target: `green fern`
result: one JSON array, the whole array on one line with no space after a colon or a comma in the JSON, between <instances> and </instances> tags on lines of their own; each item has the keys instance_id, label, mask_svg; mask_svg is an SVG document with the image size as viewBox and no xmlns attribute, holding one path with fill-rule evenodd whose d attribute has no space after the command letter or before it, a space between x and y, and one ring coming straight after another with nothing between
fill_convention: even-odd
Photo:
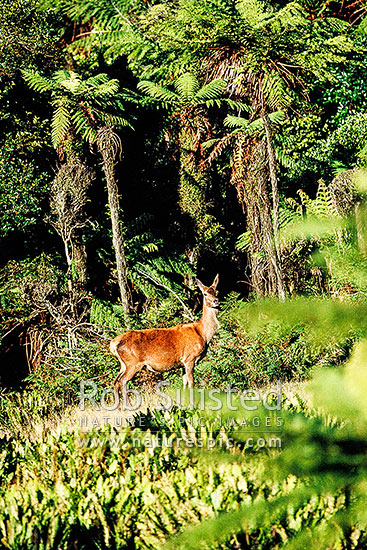
<instances>
[{"instance_id":1,"label":"green fern","mask_svg":"<svg viewBox=\"0 0 367 550\"><path fill-rule=\"evenodd\" d=\"M303 190L298 190L298 194L300 198L301 203L305 209L305 214L309 216L313 216L317 218L321 218L328 219L333 216L337 216L337 212L332 200L328 187L323 180L319 180L318 187L315 199L311 199Z\"/></svg>"},{"instance_id":2,"label":"green fern","mask_svg":"<svg viewBox=\"0 0 367 550\"><path fill-rule=\"evenodd\" d=\"M190 104L197 93L199 89L199 84L197 78L193 74L189 73L185 73L178 78L175 83L175 88L178 94L181 98L184 103Z\"/></svg>"},{"instance_id":3,"label":"green fern","mask_svg":"<svg viewBox=\"0 0 367 550\"><path fill-rule=\"evenodd\" d=\"M135 220L129 227L127 233L125 246L128 263L128 277L134 285L135 289L148 298L156 298L167 297L174 293L185 302L186 298L185 290L183 284L176 281L178 274L183 278L194 275L184 255L170 253L169 256L165 251L165 247L164 242L160 239L156 238L149 228L152 222L152 217L149 215L142 215Z\"/></svg>"},{"instance_id":4,"label":"green fern","mask_svg":"<svg viewBox=\"0 0 367 550\"><path fill-rule=\"evenodd\" d=\"M236 4L236 8L244 21L246 23L251 27L253 27L260 24L263 20L267 18L263 3L256 0L239 0Z\"/></svg>"},{"instance_id":5,"label":"green fern","mask_svg":"<svg viewBox=\"0 0 367 550\"><path fill-rule=\"evenodd\" d=\"M239 236L236 243L236 248L241 251L246 251L250 249L251 245L252 236L250 231L246 231L240 235Z\"/></svg>"},{"instance_id":6,"label":"green fern","mask_svg":"<svg viewBox=\"0 0 367 550\"><path fill-rule=\"evenodd\" d=\"M263 75L262 88L266 103L271 110L277 110L281 109L285 110L291 106L292 99L287 86L283 79L278 72L265 70Z\"/></svg>"},{"instance_id":7,"label":"green fern","mask_svg":"<svg viewBox=\"0 0 367 550\"><path fill-rule=\"evenodd\" d=\"M147 81L141 81L138 85L138 89L160 102L166 107L172 107L176 109L182 109L186 107L196 107L202 105L210 107L216 104L220 106L223 103L228 101L222 97L226 87L226 82L222 79L217 79L201 87L197 78L194 74L187 72L176 79L174 83L175 92L155 83Z\"/></svg>"},{"instance_id":8,"label":"green fern","mask_svg":"<svg viewBox=\"0 0 367 550\"><path fill-rule=\"evenodd\" d=\"M172 91L167 89L162 86L152 82L144 81L138 82L138 89L142 91L144 94L148 95L167 106L174 105L172 106L179 105L180 101L178 94Z\"/></svg>"},{"instance_id":9,"label":"green fern","mask_svg":"<svg viewBox=\"0 0 367 550\"><path fill-rule=\"evenodd\" d=\"M227 115L224 121L224 125L229 128L236 129L249 135L256 133L264 132L264 124L262 118L258 118L252 121L240 116ZM281 111L276 111L269 114L269 118L271 122L275 126L280 124L284 119L284 113Z\"/></svg>"},{"instance_id":10,"label":"green fern","mask_svg":"<svg viewBox=\"0 0 367 550\"><path fill-rule=\"evenodd\" d=\"M125 324L123 311L115 311L113 305L105 301L93 299L91 303L90 312L90 322L102 328L106 331L110 330L119 331L124 330Z\"/></svg>"},{"instance_id":11,"label":"green fern","mask_svg":"<svg viewBox=\"0 0 367 550\"><path fill-rule=\"evenodd\" d=\"M130 125L126 118L119 113L122 109L121 101L124 96L118 93L119 84L116 79L111 79L104 73L83 80L77 73L62 70L56 71L49 80L34 71L24 70L22 74L29 86L37 92L48 93L54 110L52 120L52 142L55 148L62 146L70 138L69 134L73 130L91 144L95 143L97 139L98 128L104 125L120 127Z\"/></svg>"}]
</instances>

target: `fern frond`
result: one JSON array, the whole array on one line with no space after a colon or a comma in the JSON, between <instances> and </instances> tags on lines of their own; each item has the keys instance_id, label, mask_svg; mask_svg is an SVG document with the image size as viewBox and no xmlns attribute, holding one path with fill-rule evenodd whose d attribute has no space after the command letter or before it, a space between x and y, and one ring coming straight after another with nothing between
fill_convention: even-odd
<instances>
[{"instance_id":1,"label":"fern frond","mask_svg":"<svg viewBox=\"0 0 367 550\"><path fill-rule=\"evenodd\" d=\"M180 104L179 97L176 93L162 86L152 82L148 81L142 81L138 83L138 89L147 95L158 101L162 102L167 105L171 105L175 106Z\"/></svg>"},{"instance_id":2,"label":"fern frond","mask_svg":"<svg viewBox=\"0 0 367 550\"><path fill-rule=\"evenodd\" d=\"M239 116L227 115L225 119L224 120L224 124L226 127L239 129L244 130L248 129L250 122L249 120Z\"/></svg>"},{"instance_id":3,"label":"fern frond","mask_svg":"<svg viewBox=\"0 0 367 550\"><path fill-rule=\"evenodd\" d=\"M285 109L289 107L292 103L292 99L285 85L284 81L279 74L275 71L267 72L269 71L265 70L263 76L263 81L262 86L263 92L266 102L270 109L274 110Z\"/></svg>"},{"instance_id":4,"label":"fern frond","mask_svg":"<svg viewBox=\"0 0 367 550\"><path fill-rule=\"evenodd\" d=\"M302 205L299 204L291 197L285 199L288 204L299 214L302 214Z\"/></svg>"},{"instance_id":5,"label":"fern frond","mask_svg":"<svg viewBox=\"0 0 367 550\"><path fill-rule=\"evenodd\" d=\"M22 75L24 79L30 88L38 92L49 92L55 90L57 88L52 80L44 77L35 71L26 69L22 70Z\"/></svg>"},{"instance_id":6,"label":"fern frond","mask_svg":"<svg viewBox=\"0 0 367 550\"><path fill-rule=\"evenodd\" d=\"M284 206L279 207L279 228L281 232L283 230L290 225L295 223L301 219L302 213L298 210L292 209L288 207Z\"/></svg>"},{"instance_id":7,"label":"fern frond","mask_svg":"<svg viewBox=\"0 0 367 550\"><path fill-rule=\"evenodd\" d=\"M250 248L252 240L252 234L250 231L246 231L240 235L239 236L236 242L236 248L241 251L248 251Z\"/></svg>"},{"instance_id":8,"label":"fern frond","mask_svg":"<svg viewBox=\"0 0 367 550\"><path fill-rule=\"evenodd\" d=\"M206 102L210 100L219 99L221 98L226 88L226 82L222 79L217 79L207 84L200 88L196 94L194 98L194 103Z\"/></svg>"},{"instance_id":9,"label":"fern frond","mask_svg":"<svg viewBox=\"0 0 367 550\"><path fill-rule=\"evenodd\" d=\"M258 118L250 123L247 129L248 133L254 133L262 131L264 128L264 124L262 118Z\"/></svg>"},{"instance_id":10,"label":"fern frond","mask_svg":"<svg viewBox=\"0 0 367 550\"><path fill-rule=\"evenodd\" d=\"M156 243L149 243L142 245L142 247L143 251L148 253L157 252L159 249Z\"/></svg>"},{"instance_id":11,"label":"fern frond","mask_svg":"<svg viewBox=\"0 0 367 550\"><path fill-rule=\"evenodd\" d=\"M71 121L70 116L70 104L68 100L64 98L60 98L53 101L52 104L54 108L51 125L51 137L53 146L57 148L61 142L62 142L67 138L68 130L69 130Z\"/></svg>"},{"instance_id":12,"label":"fern frond","mask_svg":"<svg viewBox=\"0 0 367 550\"><path fill-rule=\"evenodd\" d=\"M363 38L367 36L367 16L366 13L355 30L355 34L359 37L363 37Z\"/></svg>"},{"instance_id":13,"label":"fern frond","mask_svg":"<svg viewBox=\"0 0 367 550\"><path fill-rule=\"evenodd\" d=\"M106 125L108 126L112 126L117 128L121 128L126 127L133 128L132 124L126 119L125 118L121 116L108 113L102 111L98 114L100 121L101 121Z\"/></svg>"},{"instance_id":14,"label":"fern frond","mask_svg":"<svg viewBox=\"0 0 367 550\"><path fill-rule=\"evenodd\" d=\"M102 101L106 101L107 98L111 97L115 97L118 92L119 88L119 84L117 80L113 80L109 82L93 85L89 84L85 86L86 89L80 88L80 94L84 96L87 100L89 99L98 100L100 97Z\"/></svg>"},{"instance_id":15,"label":"fern frond","mask_svg":"<svg viewBox=\"0 0 367 550\"><path fill-rule=\"evenodd\" d=\"M328 187L322 179L318 183L318 188L316 198L312 203L312 213L317 216L323 218L328 218L333 215L337 213L334 207Z\"/></svg>"},{"instance_id":16,"label":"fern frond","mask_svg":"<svg viewBox=\"0 0 367 550\"><path fill-rule=\"evenodd\" d=\"M268 116L272 124L278 125L283 122L284 122L285 118L285 116L284 111L279 111L281 110L270 113Z\"/></svg>"},{"instance_id":17,"label":"fern frond","mask_svg":"<svg viewBox=\"0 0 367 550\"><path fill-rule=\"evenodd\" d=\"M292 170L296 170L298 164L287 154L279 147L276 147L275 150L276 159L280 165L281 165L285 168Z\"/></svg>"},{"instance_id":18,"label":"fern frond","mask_svg":"<svg viewBox=\"0 0 367 550\"><path fill-rule=\"evenodd\" d=\"M208 165L212 164L226 149L229 146L236 134L236 131L235 131L223 137L222 139L218 140L209 156L206 161Z\"/></svg>"},{"instance_id":19,"label":"fern frond","mask_svg":"<svg viewBox=\"0 0 367 550\"><path fill-rule=\"evenodd\" d=\"M53 73L51 78L52 82L56 84L58 86L64 81L68 79L70 77L70 73L68 71L64 70L58 70Z\"/></svg>"},{"instance_id":20,"label":"fern frond","mask_svg":"<svg viewBox=\"0 0 367 550\"><path fill-rule=\"evenodd\" d=\"M224 98L223 101L229 107L240 113L243 111L246 112L252 113L254 112L252 108L248 105L245 103L227 98Z\"/></svg>"},{"instance_id":21,"label":"fern frond","mask_svg":"<svg viewBox=\"0 0 367 550\"><path fill-rule=\"evenodd\" d=\"M78 108L71 115L71 117L69 113L69 118L72 122L77 133L79 133L87 142L92 143L96 142L97 136L97 131L95 127L97 126L96 121L93 121L90 116L84 109Z\"/></svg>"},{"instance_id":22,"label":"fern frond","mask_svg":"<svg viewBox=\"0 0 367 550\"><path fill-rule=\"evenodd\" d=\"M122 0L116 0L113 2L106 0L83 0L83 2L76 2L72 0L58 0L58 7L62 13L66 14L71 19L75 21L81 21L86 22L92 19L95 19L106 27L116 30L122 27L128 27L131 25L128 19L122 15L126 10L126 3ZM45 0L49 2L49 7L54 8L54 4L49 0Z\"/></svg>"},{"instance_id":23,"label":"fern frond","mask_svg":"<svg viewBox=\"0 0 367 550\"><path fill-rule=\"evenodd\" d=\"M224 125L230 128L235 128L246 133L250 135L251 134L259 132L263 130L264 126L262 118L258 118L251 122L243 117L230 115L227 115L224 121ZM277 111L269 114L269 118L272 123L278 124L284 120L284 113L280 111Z\"/></svg>"},{"instance_id":24,"label":"fern frond","mask_svg":"<svg viewBox=\"0 0 367 550\"><path fill-rule=\"evenodd\" d=\"M299 195L301 202L301 204L307 208L311 203L312 202L309 196L301 189L300 188L297 192L298 196Z\"/></svg>"},{"instance_id":25,"label":"fern frond","mask_svg":"<svg viewBox=\"0 0 367 550\"><path fill-rule=\"evenodd\" d=\"M73 94L76 94L81 84L81 79L79 75L77 73L73 72L67 73L65 71L65 78L61 80L54 80L61 86Z\"/></svg>"},{"instance_id":26,"label":"fern frond","mask_svg":"<svg viewBox=\"0 0 367 550\"><path fill-rule=\"evenodd\" d=\"M325 31L327 33L345 33L350 29L350 25L347 21L333 17L329 17L323 18L318 19L320 20L315 21L314 26L318 27L321 31Z\"/></svg>"},{"instance_id":27,"label":"fern frond","mask_svg":"<svg viewBox=\"0 0 367 550\"><path fill-rule=\"evenodd\" d=\"M201 145L204 150L210 149L213 145L217 144L220 140L219 138L215 138L208 140L202 143Z\"/></svg>"},{"instance_id":28,"label":"fern frond","mask_svg":"<svg viewBox=\"0 0 367 550\"><path fill-rule=\"evenodd\" d=\"M254 27L257 25L267 17L267 15L265 11L263 2L256 0L240 0L236 2L236 8L242 18L250 27Z\"/></svg>"},{"instance_id":29,"label":"fern frond","mask_svg":"<svg viewBox=\"0 0 367 550\"><path fill-rule=\"evenodd\" d=\"M279 34L286 31L291 31L298 28L306 28L310 26L310 22L304 9L298 2L291 2L285 6L274 14L272 14L262 20L256 25L256 29L262 31L266 29L274 34Z\"/></svg>"},{"instance_id":30,"label":"fern frond","mask_svg":"<svg viewBox=\"0 0 367 550\"><path fill-rule=\"evenodd\" d=\"M180 97L183 102L188 104L191 103L194 97L198 93L199 87L199 83L197 78L191 73L187 72L176 79L175 83L175 87L176 91ZM209 96L207 100L211 99Z\"/></svg>"}]
</instances>

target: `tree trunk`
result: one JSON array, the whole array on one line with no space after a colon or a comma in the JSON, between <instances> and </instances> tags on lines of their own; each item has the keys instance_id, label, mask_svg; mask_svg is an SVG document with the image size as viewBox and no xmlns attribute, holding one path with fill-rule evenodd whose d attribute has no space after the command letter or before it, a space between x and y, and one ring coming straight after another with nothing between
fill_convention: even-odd
<instances>
[{"instance_id":1,"label":"tree trunk","mask_svg":"<svg viewBox=\"0 0 367 550\"><path fill-rule=\"evenodd\" d=\"M285 301L285 292L281 261L279 234L279 191L277 177L277 166L272 138L270 122L269 118L266 112L264 110L262 117L265 131L267 151L269 172L272 191L273 228L274 246L271 243L272 239L270 234L266 235L269 242L269 249L275 249L270 255L276 276L278 296L280 301Z\"/></svg>"},{"instance_id":2,"label":"tree trunk","mask_svg":"<svg viewBox=\"0 0 367 550\"><path fill-rule=\"evenodd\" d=\"M67 264L67 275L68 297L70 307L70 311L73 319L76 321L77 317L77 313L75 299L75 289L73 279L73 246L71 240L64 235L63 238L65 253Z\"/></svg>"},{"instance_id":3,"label":"tree trunk","mask_svg":"<svg viewBox=\"0 0 367 550\"><path fill-rule=\"evenodd\" d=\"M68 289L70 296L73 292L72 270L73 259L72 258L72 253L70 253L69 248L69 241L65 238L63 238L64 244L65 255L67 264L67 281Z\"/></svg>"},{"instance_id":4,"label":"tree trunk","mask_svg":"<svg viewBox=\"0 0 367 550\"><path fill-rule=\"evenodd\" d=\"M113 241L113 247L115 253L117 276L122 306L127 320L132 308L132 301L130 292L127 281L127 271L124 244L124 238L120 218L120 207L117 183L115 177L115 159L120 145L117 137L110 128L104 128L99 131L99 148L103 161L103 168L106 179L111 220Z\"/></svg>"},{"instance_id":5,"label":"tree trunk","mask_svg":"<svg viewBox=\"0 0 367 550\"><path fill-rule=\"evenodd\" d=\"M74 264L76 273L76 282L79 288L85 289L88 277L87 274L87 259L86 248L81 235L78 235L73 238Z\"/></svg>"},{"instance_id":6,"label":"tree trunk","mask_svg":"<svg viewBox=\"0 0 367 550\"><path fill-rule=\"evenodd\" d=\"M64 167L70 167L70 175L73 168L75 172L73 177L78 179L77 183L80 190L80 182L85 181L86 190L90 186L91 182L94 177L84 164L80 153L77 149L77 140L75 135L71 129L69 129L64 145L64 148L59 150L59 161L66 160ZM76 282L79 289L85 290L88 277L87 272L87 256L85 244L83 241L83 234L80 228L72 232L71 237L71 247L73 251L73 256L74 268L76 276ZM87 202L87 195L85 195L82 210L85 218L85 209ZM70 192L72 192L74 186L70 186Z\"/></svg>"},{"instance_id":7,"label":"tree trunk","mask_svg":"<svg viewBox=\"0 0 367 550\"><path fill-rule=\"evenodd\" d=\"M253 291L260 296L276 295L278 291L276 274L274 265L276 265L271 213L270 199L267 186L268 173L266 167L266 158L264 142L259 142L255 139L249 140L248 136L238 134L232 159L232 182L236 187L239 200L244 204L246 213L246 227L251 235L248 250L248 254L251 272L251 284Z\"/></svg>"},{"instance_id":8,"label":"tree trunk","mask_svg":"<svg viewBox=\"0 0 367 550\"><path fill-rule=\"evenodd\" d=\"M202 151L200 147L194 145L193 141L192 130L185 127L186 121L186 116L183 121L179 133L180 162L179 201L179 205L182 211L187 214L191 218L194 237L194 243L191 247L192 257L192 264L196 272L199 258L201 251L206 248L215 248L220 228L219 224L214 216L208 212L208 206L206 200L206 195L208 183L208 169L203 167L202 163L203 159ZM200 129L200 119L191 118L191 125ZM205 140L202 135L200 142ZM192 113L192 117L196 116Z\"/></svg>"}]
</instances>

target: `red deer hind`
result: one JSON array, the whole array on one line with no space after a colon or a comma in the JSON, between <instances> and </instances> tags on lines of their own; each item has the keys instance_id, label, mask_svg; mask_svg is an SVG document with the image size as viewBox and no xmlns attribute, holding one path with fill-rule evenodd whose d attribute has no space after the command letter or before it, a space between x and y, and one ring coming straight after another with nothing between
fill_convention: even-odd
<instances>
[{"instance_id":1,"label":"red deer hind","mask_svg":"<svg viewBox=\"0 0 367 550\"><path fill-rule=\"evenodd\" d=\"M194 383L193 374L194 366L204 354L210 341L219 328L219 323L217 317L219 303L217 288L219 277L218 274L210 287L205 286L197 279L197 283L203 295L203 313L199 321L166 328L135 330L129 331L114 338L110 344L110 350L117 357L121 364L121 369L114 381L114 388L117 392L121 387L126 397L126 383L145 366L150 370L161 374L176 367L184 367L183 385L192 388Z\"/></svg>"}]
</instances>

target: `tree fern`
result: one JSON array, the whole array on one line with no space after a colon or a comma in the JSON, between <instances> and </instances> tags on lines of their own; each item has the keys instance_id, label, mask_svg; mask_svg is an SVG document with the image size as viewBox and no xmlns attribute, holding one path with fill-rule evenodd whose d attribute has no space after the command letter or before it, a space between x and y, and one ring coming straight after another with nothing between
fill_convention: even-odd
<instances>
[{"instance_id":1,"label":"tree fern","mask_svg":"<svg viewBox=\"0 0 367 550\"><path fill-rule=\"evenodd\" d=\"M66 139L71 125L70 112L70 105L67 99L62 98L52 102L54 109L51 125L51 137L53 145L56 148Z\"/></svg>"},{"instance_id":2,"label":"tree fern","mask_svg":"<svg viewBox=\"0 0 367 550\"><path fill-rule=\"evenodd\" d=\"M249 27L253 27L257 25L262 21L267 18L265 7L263 2L259 0L240 0L236 2L236 8L242 18Z\"/></svg>"},{"instance_id":3,"label":"tree fern","mask_svg":"<svg viewBox=\"0 0 367 550\"><path fill-rule=\"evenodd\" d=\"M227 99L223 98L223 94L227 85L223 79L217 79L201 87L197 78L193 73L185 73L176 79L174 83L175 92L158 84L147 81L142 81L138 84L138 88L144 93L152 97L163 104L167 108L171 107L183 109L186 107L193 107L203 105L209 107L215 104L220 106L224 103L228 103Z\"/></svg>"},{"instance_id":4,"label":"tree fern","mask_svg":"<svg viewBox=\"0 0 367 550\"><path fill-rule=\"evenodd\" d=\"M175 82L175 87L178 94L181 98L181 101L188 104L191 102L196 95L199 89L199 84L197 78L191 73L186 73L177 78Z\"/></svg>"},{"instance_id":5,"label":"tree fern","mask_svg":"<svg viewBox=\"0 0 367 550\"><path fill-rule=\"evenodd\" d=\"M292 98L286 86L284 81L281 77L278 72L274 71L269 71L265 70L263 75L262 86L262 90L267 104L270 110L275 111L273 110L281 109L286 110L290 106L292 102Z\"/></svg>"},{"instance_id":6,"label":"tree fern","mask_svg":"<svg viewBox=\"0 0 367 550\"><path fill-rule=\"evenodd\" d=\"M251 241L252 237L251 232L247 231L243 233L237 238L236 244L236 248L241 251L245 251L249 249L251 244Z\"/></svg>"},{"instance_id":7,"label":"tree fern","mask_svg":"<svg viewBox=\"0 0 367 550\"><path fill-rule=\"evenodd\" d=\"M32 71L24 71L23 76L30 87L36 91L49 93L54 110L52 120L52 143L56 147L65 142L71 132L75 131L91 144L95 143L97 139L97 130L101 125L106 124L113 126L125 126L130 124L118 111L122 111L121 96L118 92L119 84L116 79L110 79L106 74L102 73L84 80L79 75L72 71L59 70L54 73L50 79L46 79L41 75Z\"/></svg>"},{"instance_id":8,"label":"tree fern","mask_svg":"<svg viewBox=\"0 0 367 550\"><path fill-rule=\"evenodd\" d=\"M226 82L222 79L217 79L217 80L210 82L202 87L198 90L197 90L195 95L195 99L198 103L202 101L205 102L222 97L225 91L226 87Z\"/></svg>"},{"instance_id":9,"label":"tree fern","mask_svg":"<svg viewBox=\"0 0 367 550\"><path fill-rule=\"evenodd\" d=\"M144 93L161 102L166 106L173 105L173 106L179 103L179 96L174 92L162 86L152 82L146 81L142 81L138 83L138 89Z\"/></svg>"},{"instance_id":10,"label":"tree fern","mask_svg":"<svg viewBox=\"0 0 367 550\"><path fill-rule=\"evenodd\" d=\"M230 128L237 129L246 133L250 134L259 132L264 130L264 123L262 118L258 118L252 121L243 117L239 116L227 115L224 121L224 125ZM279 125L284 119L284 113L281 111L275 111L277 112L270 113L269 116L270 121L275 125Z\"/></svg>"},{"instance_id":11,"label":"tree fern","mask_svg":"<svg viewBox=\"0 0 367 550\"><path fill-rule=\"evenodd\" d=\"M52 79L48 79L44 77L38 73L32 70L25 69L21 71L24 79L31 88L38 92L48 92L56 89L56 85Z\"/></svg>"},{"instance_id":12,"label":"tree fern","mask_svg":"<svg viewBox=\"0 0 367 550\"><path fill-rule=\"evenodd\" d=\"M124 239L120 222L120 214L118 190L114 169L115 162L120 146L120 140L113 130L112 122L117 125L128 124L118 111L122 109L120 99L117 94L117 80L109 80L105 73L84 80L74 72L58 71L52 77L52 84L42 88L50 93L51 103L54 108L52 123L52 141L58 152L61 160L65 155L65 145L67 141L71 142L80 136L84 142L97 145L98 150L102 158L102 164L106 179L110 210L117 277L122 305L127 319L131 309L131 297L126 278L126 262L123 243ZM30 78L30 85L39 88L39 79Z\"/></svg>"},{"instance_id":13,"label":"tree fern","mask_svg":"<svg viewBox=\"0 0 367 550\"><path fill-rule=\"evenodd\" d=\"M225 119L224 120L224 125L230 128L234 128L243 130L247 130L250 124L249 120L243 117L231 115L227 115Z\"/></svg>"}]
</instances>

